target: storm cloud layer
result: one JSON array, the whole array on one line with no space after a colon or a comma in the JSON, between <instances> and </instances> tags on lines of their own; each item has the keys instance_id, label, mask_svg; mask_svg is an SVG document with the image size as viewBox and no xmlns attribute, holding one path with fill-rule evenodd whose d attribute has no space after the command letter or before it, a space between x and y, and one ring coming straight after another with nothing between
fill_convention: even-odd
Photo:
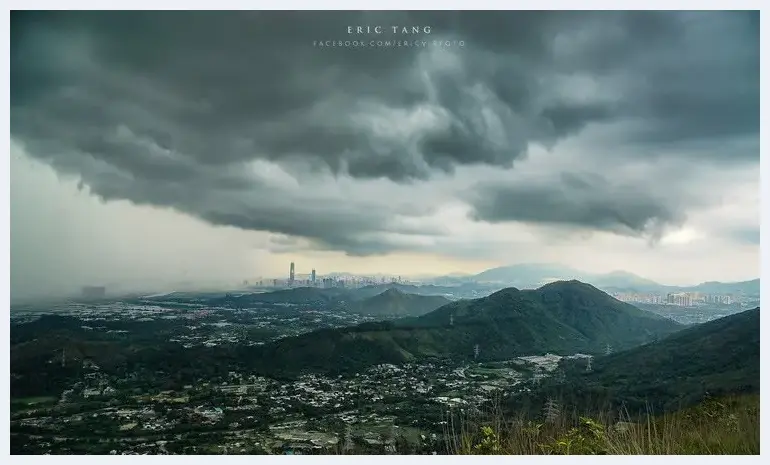
<instances>
[{"instance_id":1,"label":"storm cloud layer","mask_svg":"<svg viewBox=\"0 0 770 465\"><path fill-rule=\"evenodd\" d=\"M447 203L465 204L472 222L543 224L651 238L686 222L688 210L704 203L697 173L729 167L758 165L759 127L759 13L540 12L72 12L68 13L13 13L11 24L11 135L30 155L51 165L60 173L79 177L82 186L103 199L172 208L214 224L308 238L316 247L360 255L415 249L451 234L446 225L425 220ZM425 47L318 47L318 41L425 40ZM348 25L384 25L382 35L349 35ZM430 34L392 34L392 26L430 26ZM672 176L664 170L693 164L692 176ZM471 177L479 169L495 172L494 179ZM528 167L534 148L543 154Z\"/></svg>"}]
</instances>

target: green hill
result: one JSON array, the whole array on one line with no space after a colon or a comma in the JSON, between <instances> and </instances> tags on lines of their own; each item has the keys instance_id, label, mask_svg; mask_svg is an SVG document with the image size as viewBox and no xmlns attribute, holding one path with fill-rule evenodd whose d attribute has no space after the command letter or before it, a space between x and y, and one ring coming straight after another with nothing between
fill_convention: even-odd
<instances>
[{"instance_id":1,"label":"green hill","mask_svg":"<svg viewBox=\"0 0 770 465\"><path fill-rule=\"evenodd\" d=\"M758 279L751 280L740 282L706 282L690 288L692 290L697 292L748 295L760 295L760 280Z\"/></svg>"},{"instance_id":2,"label":"green hill","mask_svg":"<svg viewBox=\"0 0 770 465\"><path fill-rule=\"evenodd\" d=\"M362 300L371 298L390 290L396 290L405 294L423 294L418 286L398 283L386 283L384 284L370 285L355 289L348 290L348 294L352 300Z\"/></svg>"},{"instance_id":3,"label":"green hill","mask_svg":"<svg viewBox=\"0 0 770 465\"><path fill-rule=\"evenodd\" d=\"M616 417L601 411L579 411L560 415L547 422L534 421L518 416L502 416L499 410L480 416L459 418L453 422L461 426L453 428L454 436L449 442L448 452L454 454L485 455L493 454L520 455L743 455L760 453L759 394L712 398L684 409L657 415L643 415L631 422L631 418L622 417L619 424Z\"/></svg>"},{"instance_id":4,"label":"green hill","mask_svg":"<svg viewBox=\"0 0 770 465\"><path fill-rule=\"evenodd\" d=\"M239 296L231 296L219 297L211 301L212 304L238 306L246 307L252 304L265 303L280 303L301 305L351 302L360 301L372 298L390 290L395 290L402 294L426 296L438 296L445 293L446 289L433 286L419 286L394 283L371 285L353 289L337 288L301 287L265 292L244 294ZM449 301L445 299L444 303Z\"/></svg>"},{"instance_id":5,"label":"green hill","mask_svg":"<svg viewBox=\"0 0 770 465\"><path fill-rule=\"evenodd\" d=\"M600 357L592 362L592 372L586 372L584 366L569 368L564 382L554 386L547 383L535 394L529 396L533 405L541 404L546 397L558 397L576 408L600 408L601 403L626 406L630 411L651 408L656 411L677 409L697 402L705 397L759 392L760 374L760 335L759 316L761 310L757 308L685 329L657 342L607 356Z\"/></svg>"},{"instance_id":6,"label":"green hill","mask_svg":"<svg viewBox=\"0 0 770 465\"><path fill-rule=\"evenodd\" d=\"M759 307L686 329L659 342L599 359L594 364L594 371L587 379L605 386L610 386L615 391L641 400L652 401L661 398L672 399L666 403L691 403L706 394L716 395L759 391L760 345Z\"/></svg>"},{"instance_id":7,"label":"green hill","mask_svg":"<svg viewBox=\"0 0 770 465\"><path fill-rule=\"evenodd\" d=\"M664 336L683 328L679 324L618 301L590 285L574 281L549 284L537 290L521 291L514 288L504 289L484 298L453 302L423 316L386 322L370 323L348 328L321 330L282 340L259 349L257 356L267 370L277 369L286 373L305 370L353 370L380 363L396 363L428 357L438 357L464 360L473 359L475 346L479 345L479 360L496 360L548 352L570 354L578 352L600 353L608 343L617 348L629 348Z\"/></svg>"},{"instance_id":8,"label":"green hill","mask_svg":"<svg viewBox=\"0 0 770 465\"><path fill-rule=\"evenodd\" d=\"M409 294L402 292L395 288L391 288L375 296L359 301L351 302L347 307L348 310L359 313L384 317L396 317L420 316L436 309L450 302L448 299L440 296L426 296L414 294Z\"/></svg>"}]
</instances>

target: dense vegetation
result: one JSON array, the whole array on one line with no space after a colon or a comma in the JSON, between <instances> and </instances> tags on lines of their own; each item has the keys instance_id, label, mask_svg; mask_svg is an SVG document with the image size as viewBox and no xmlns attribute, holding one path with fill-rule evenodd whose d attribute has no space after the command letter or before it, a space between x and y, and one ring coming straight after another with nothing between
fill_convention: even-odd
<instances>
[{"instance_id":1,"label":"dense vegetation","mask_svg":"<svg viewBox=\"0 0 770 465\"><path fill-rule=\"evenodd\" d=\"M449 300L441 296L426 296L415 294L407 294L395 288L391 288L377 295L358 301L351 302L346 306L347 310L368 315L372 315L382 317L388 317L397 316L401 317L418 316L428 313L450 302Z\"/></svg>"},{"instance_id":2,"label":"dense vegetation","mask_svg":"<svg viewBox=\"0 0 770 465\"><path fill-rule=\"evenodd\" d=\"M390 291L396 291L402 294L437 297L453 291L462 290L458 288L447 288L436 286L419 286L394 283L381 284L365 286L360 288L332 288L300 287L260 293L251 293L238 296L226 296L210 301L215 305L223 305L235 307L247 307L252 304L261 303L310 304L324 304L335 303L344 306L348 303L360 302Z\"/></svg>"},{"instance_id":3,"label":"dense vegetation","mask_svg":"<svg viewBox=\"0 0 770 465\"><path fill-rule=\"evenodd\" d=\"M595 359L589 373L585 362L575 362L563 367L565 376L548 380L527 394L512 398L509 405L510 411L526 411L532 414L538 414L548 399L558 399L561 404L574 410L625 411L635 413L650 410L656 412L675 410L696 403L709 396L759 392L760 370L760 340L759 308L757 308L685 329L657 342Z\"/></svg>"},{"instance_id":4,"label":"dense vegetation","mask_svg":"<svg viewBox=\"0 0 770 465\"><path fill-rule=\"evenodd\" d=\"M608 344L618 349L629 348L661 338L682 328L679 324L621 302L587 284L571 281L550 284L539 289L522 291L512 288L501 290L485 298L453 302L423 316L373 324L369 323L349 328L320 330L283 340L255 351L255 359L268 371L276 369L286 373L305 369L329 371L356 370L378 363L398 363L423 358L437 357L467 360L475 357L475 346L479 346L478 360L498 360L519 356L550 352L567 355L578 352L602 353Z\"/></svg>"},{"instance_id":5,"label":"dense vegetation","mask_svg":"<svg viewBox=\"0 0 770 465\"><path fill-rule=\"evenodd\" d=\"M13 324L11 336L11 410L50 410L50 414L95 412L105 406L89 397L74 404L57 403L63 391L77 384L82 391L95 371L88 364L97 363L100 379L116 389L107 402L112 406L144 407L147 402L164 415L175 408L159 397L162 391L184 392L192 406L240 406L240 396L213 388L234 382L230 372L266 375L274 380L292 379L304 371L333 373L348 372L356 379L362 368L382 363L444 359L443 363L423 364L431 374L440 365L446 374L462 364L469 378L517 356L549 352L565 354L590 353L596 357L564 359L553 376L539 380L529 371L524 385L504 387L495 411L481 415L475 407L462 409L436 403L436 396L472 396L475 390L410 393L408 402L390 392L371 407L357 407L364 415L389 405L398 405L413 428L438 428L441 421L448 420L447 431L411 450L396 440L398 452L595 454L636 453L758 453L759 308L688 328L618 301L587 284L573 281L553 283L535 290L506 289L480 299L451 302L421 316L317 330L276 340L272 329L251 324L282 317L300 321L318 318L317 289L292 290L294 296L306 296L306 305L264 304L257 310L239 310L235 304L188 319L186 311L179 312L180 318L126 319L46 315L31 322ZM255 431L267 430L269 420L285 414L268 410L277 390L253 395L259 408L248 414L234 409L209 429L224 434L233 422ZM348 302L364 306L379 303L405 312L411 304L439 301L392 290ZM87 438L126 437L141 434L119 430L120 422L104 419L70 429ZM194 330L204 340L216 334L222 319L227 318L228 335L238 333L240 339L220 340L216 346L180 344L177 338ZM316 420L337 411L333 403L323 406L289 400L286 405L299 415ZM349 392L351 406L382 390L381 375L372 375L373 392ZM205 428L193 431L183 422L168 429L175 434L202 433ZM16 425L16 434L38 434L39 425ZM336 298L325 303L330 319L339 318ZM266 345L251 345L251 336ZM363 450L377 448L362 442ZM430 385L441 384L430 376ZM367 321L356 314L354 321ZM615 353L603 355L611 347Z\"/></svg>"},{"instance_id":6,"label":"dense vegetation","mask_svg":"<svg viewBox=\"0 0 770 465\"><path fill-rule=\"evenodd\" d=\"M549 417L536 420L506 417L493 413L475 418L461 418L451 422L447 432L449 452L458 454L573 455L633 455L760 454L759 419L759 395L747 395L707 399L697 405L663 415L646 415L636 418L625 418L620 422L612 415L597 413L585 416L566 415L554 410Z\"/></svg>"},{"instance_id":7,"label":"dense vegetation","mask_svg":"<svg viewBox=\"0 0 770 465\"><path fill-rule=\"evenodd\" d=\"M180 323L175 320L158 320L154 322L99 322L107 330L130 329L126 325L141 325L127 334L87 331L77 318L47 316L35 322L14 326L11 353L12 376L11 389L15 396L60 395L64 387L80 376L80 361L88 359L112 373L147 372L168 388L198 379L225 376L230 371L249 371L275 377L292 377L307 371L334 373L355 371L381 363L398 363L419 359L438 358L465 361L473 359L475 346L479 346L478 360L496 360L547 352L570 354L577 352L601 353L607 343L618 349L635 346L681 329L680 325L618 301L591 286L576 281L550 284L537 290L506 289L480 299L453 302L423 316L335 329L322 329L259 346L221 344L214 347L185 348L169 339ZM318 289L305 288L286 291L296 298L312 299L332 295L335 290L320 294ZM59 363L63 351L67 364ZM255 295L266 296L285 293L278 292ZM373 292L377 287L373 286L363 292ZM226 297L230 303L240 298ZM385 297L397 295L391 291ZM255 334L260 339L267 335Z\"/></svg>"}]
</instances>

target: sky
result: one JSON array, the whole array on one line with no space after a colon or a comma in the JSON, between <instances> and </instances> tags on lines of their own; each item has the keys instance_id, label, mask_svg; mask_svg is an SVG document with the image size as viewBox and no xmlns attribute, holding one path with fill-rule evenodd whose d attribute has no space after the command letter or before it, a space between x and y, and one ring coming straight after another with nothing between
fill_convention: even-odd
<instances>
[{"instance_id":1,"label":"sky","mask_svg":"<svg viewBox=\"0 0 770 465\"><path fill-rule=\"evenodd\" d=\"M13 12L11 22L11 298L68 294L85 285L154 289L186 283L229 283L288 275L289 262L295 261L298 273L382 273L398 275L476 273L490 267L520 263L560 263L593 273L625 270L666 284L685 285L710 280L735 281L759 276L759 13L751 12L326 12Z\"/></svg>"}]
</instances>

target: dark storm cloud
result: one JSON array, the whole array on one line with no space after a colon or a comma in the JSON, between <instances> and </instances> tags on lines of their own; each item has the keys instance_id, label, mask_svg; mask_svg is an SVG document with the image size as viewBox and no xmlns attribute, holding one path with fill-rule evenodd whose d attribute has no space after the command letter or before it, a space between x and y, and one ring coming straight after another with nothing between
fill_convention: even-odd
<instances>
[{"instance_id":1,"label":"dark storm cloud","mask_svg":"<svg viewBox=\"0 0 770 465\"><path fill-rule=\"evenodd\" d=\"M666 227L679 224L684 218L683 212L676 206L656 197L650 192L641 191L629 185L616 184L597 174L578 175L566 173L559 178L520 182L513 185L482 185L476 190L471 201L474 209L472 214L475 219L493 223L511 221L554 224L587 229L607 231L623 235L645 237L654 241L660 238Z\"/></svg>"},{"instance_id":2,"label":"dark storm cloud","mask_svg":"<svg viewBox=\"0 0 770 465\"><path fill-rule=\"evenodd\" d=\"M621 124L613 134L606 134L607 145L649 147L651 155L664 145L694 146L747 138L758 141L759 102L758 13L337 12L65 12L59 13L13 13L11 24L11 133L34 157L47 161L61 172L77 175L98 196L178 209L212 223L309 237L323 246L358 254L388 251L394 247L382 234L420 235L424 232L392 224L393 210L380 202L314 203L288 188L254 179L250 163L261 159L278 163L292 173L322 172L362 179L385 178L404 184L427 182L438 173L454 173L458 167L476 165L511 167L535 142L549 147L591 125ZM499 189L486 189L489 199L477 199L478 218L520 217L528 221L579 223L607 230L640 231L678 219L676 212L656 211L650 200L616 197L613 202L630 201L629 207L605 201L601 183L579 190L592 207L568 208L574 201L559 191L514 191L519 198L546 198L551 212L544 217L519 205L496 212L503 199ZM395 39L388 26L430 25L432 39L465 40L465 48L317 48L312 41L359 39L346 33L349 25L383 25L387 32L378 38ZM723 150L693 152L701 163L757 157ZM626 152L618 150L618 164Z\"/></svg>"}]
</instances>

